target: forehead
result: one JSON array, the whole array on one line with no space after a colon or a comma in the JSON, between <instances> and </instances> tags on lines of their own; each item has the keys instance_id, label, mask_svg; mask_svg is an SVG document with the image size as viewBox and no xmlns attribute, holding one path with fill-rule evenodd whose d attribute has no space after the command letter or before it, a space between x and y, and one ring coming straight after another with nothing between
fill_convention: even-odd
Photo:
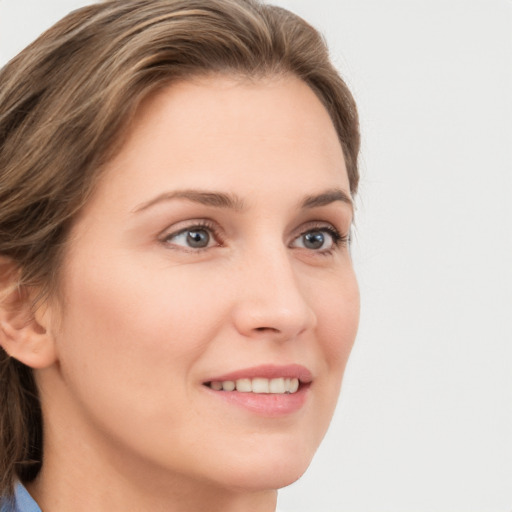
<instances>
[{"instance_id":1,"label":"forehead","mask_svg":"<svg viewBox=\"0 0 512 512\"><path fill-rule=\"evenodd\" d=\"M303 189L310 193L335 187L350 191L342 148L328 112L314 93L304 82L293 76L281 76L255 80L225 76L211 76L198 78L174 84L147 98L137 112L120 151L107 165L100 189L119 198L129 195L135 190L138 196L148 199L167 188L197 188L198 184L207 189L238 188L236 192L242 195L259 190L282 192Z\"/></svg>"}]
</instances>

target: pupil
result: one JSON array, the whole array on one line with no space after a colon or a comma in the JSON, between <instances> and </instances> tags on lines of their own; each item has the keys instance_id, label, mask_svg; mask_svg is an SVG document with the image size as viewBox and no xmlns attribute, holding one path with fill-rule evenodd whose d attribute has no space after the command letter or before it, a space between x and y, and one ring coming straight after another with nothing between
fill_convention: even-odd
<instances>
[{"instance_id":1,"label":"pupil","mask_svg":"<svg viewBox=\"0 0 512 512\"><path fill-rule=\"evenodd\" d=\"M323 233L318 231L316 232L312 232L305 235L305 247L312 249L317 249L322 247L325 241L325 238Z\"/></svg>"},{"instance_id":2,"label":"pupil","mask_svg":"<svg viewBox=\"0 0 512 512\"><path fill-rule=\"evenodd\" d=\"M206 230L194 230L188 232L187 238L187 242L190 247L197 248L202 248L207 246L209 242L210 236Z\"/></svg>"}]
</instances>

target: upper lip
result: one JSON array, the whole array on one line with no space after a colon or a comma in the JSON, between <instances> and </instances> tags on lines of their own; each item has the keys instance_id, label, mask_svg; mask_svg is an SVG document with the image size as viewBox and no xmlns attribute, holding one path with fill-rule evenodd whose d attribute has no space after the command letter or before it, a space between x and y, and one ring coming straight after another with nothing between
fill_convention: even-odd
<instances>
[{"instance_id":1,"label":"upper lip","mask_svg":"<svg viewBox=\"0 0 512 512\"><path fill-rule=\"evenodd\" d=\"M280 365L265 364L248 368L236 370L228 373L216 376L207 380L206 382L212 382L235 381L240 379L265 378L269 379L280 378L297 378L302 383L310 383L313 379L312 373L304 366L298 364Z\"/></svg>"}]
</instances>

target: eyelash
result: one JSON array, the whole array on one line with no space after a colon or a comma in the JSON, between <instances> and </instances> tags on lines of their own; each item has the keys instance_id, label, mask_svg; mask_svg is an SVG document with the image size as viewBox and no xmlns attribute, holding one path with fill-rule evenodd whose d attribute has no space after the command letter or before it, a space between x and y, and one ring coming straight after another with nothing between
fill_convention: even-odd
<instances>
[{"instance_id":1,"label":"eyelash","mask_svg":"<svg viewBox=\"0 0 512 512\"><path fill-rule=\"evenodd\" d=\"M337 249L342 247L349 246L351 242L350 233L346 234L341 233L331 225L327 225L322 223L315 223L307 225L305 229L301 230L301 233L293 239L296 240L308 233L318 231L316 232L328 233L334 243L329 249L315 250L311 249L311 252L321 255L329 256Z\"/></svg>"},{"instance_id":2,"label":"eyelash","mask_svg":"<svg viewBox=\"0 0 512 512\"><path fill-rule=\"evenodd\" d=\"M173 233L165 234L162 238L161 242L173 248L173 244L169 240L187 232L198 230L204 230L209 232L216 245L198 248L179 246L179 250L184 250L189 252L198 253L208 250L214 247L218 247L223 244L224 239L216 225L212 222L205 220L200 220ZM322 223L308 224L293 240L294 241L311 232L318 232L327 233L332 239L333 243L330 248L317 250L309 249L310 252L321 255L330 255L337 249L341 247L350 245L351 241L350 234L342 234L335 228L331 225L326 225Z\"/></svg>"},{"instance_id":3,"label":"eyelash","mask_svg":"<svg viewBox=\"0 0 512 512\"><path fill-rule=\"evenodd\" d=\"M198 230L204 230L209 232L216 244L217 245L200 248L195 248L189 247L187 252L199 253L210 249L214 247L222 245L224 240L218 228L214 223L207 220L203 220L199 221L194 221L194 223L175 232L165 234L162 239L162 242L167 245L173 247L169 240L187 232ZM178 246L180 250L184 250L187 251L187 248L182 246Z\"/></svg>"}]
</instances>

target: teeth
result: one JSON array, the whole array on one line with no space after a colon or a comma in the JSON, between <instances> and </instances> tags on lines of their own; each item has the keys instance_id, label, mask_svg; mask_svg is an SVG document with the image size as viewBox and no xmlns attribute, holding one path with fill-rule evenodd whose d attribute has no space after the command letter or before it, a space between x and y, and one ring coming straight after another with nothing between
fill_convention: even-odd
<instances>
[{"instance_id":1,"label":"teeth","mask_svg":"<svg viewBox=\"0 0 512 512\"><path fill-rule=\"evenodd\" d=\"M222 382L222 389L225 391L233 391L235 388L235 382L233 381L224 381L226 382Z\"/></svg>"},{"instance_id":2,"label":"teeth","mask_svg":"<svg viewBox=\"0 0 512 512\"><path fill-rule=\"evenodd\" d=\"M214 381L216 382L211 382L211 388L217 391L219 391L223 389L223 385L222 382Z\"/></svg>"},{"instance_id":3,"label":"teeth","mask_svg":"<svg viewBox=\"0 0 512 512\"><path fill-rule=\"evenodd\" d=\"M272 393L279 393L281 394L286 392L289 387L287 388L285 384L285 379L283 378L277 378L275 379L271 379L269 383L269 392Z\"/></svg>"},{"instance_id":4,"label":"teeth","mask_svg":"<svg viewBox=\"0 0 512 512\"><path fill-rule=\"evenodd\" d=\"M299 382L298 379L294 378L296 379L291 379L290 383L290 387L289 391L290 393L294 393L298 390L299 386Z\"/></svg>"},{"instance_id":5,"label":"teeth","mask_svg":"<svg viewBox=\"0 0 512 512\"><path fill-rule=\"evenodd\" d=\"M236 382L236 390L240 392L252 392L252 384L251 379L238 379Z\"/></svg>"},{"instance_id":6,"label":"teeth","mask_svg":"<svg viewBox=\"0 0 512 512\"><path fill-rule=\"evenodd\" d=\"M253 379L252 380L252 389L251 389L253 393L266 393L268 394L270 392L269 387L269 380L264 378L255 378ZM237 384L237 390L238 388L238 382Z\"/></svg>"},{"instance_id":7,"label":"teeth","mask_svg":"<svg viewBox=\"0 0 512 512\"><path fill-rule=\"evenodd\" d=\"M272 379L260 378L255 378L251 379L246 378L233 381L212 381L209 386L216 391L230 391L247 392L262 394L277 394L294 393L298 391L299 385L299 380L296 378L276 378Z\"/></svg>"}]
</instances>

